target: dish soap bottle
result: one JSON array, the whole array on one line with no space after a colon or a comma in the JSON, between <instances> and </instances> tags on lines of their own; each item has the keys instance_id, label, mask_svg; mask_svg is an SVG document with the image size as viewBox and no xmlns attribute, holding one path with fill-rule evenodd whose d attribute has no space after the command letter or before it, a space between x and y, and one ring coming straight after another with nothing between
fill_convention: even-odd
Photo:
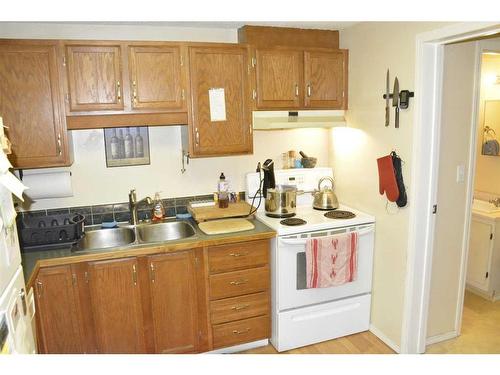
<instances>
[{"instance_id":1,"label":"dish soap bottle","mask_svg":"<svg viewBox=\"0 0 500 375\"><path fill-rule=\"evenodd\" d=\"M229 188L229 184L224 175L222 172L219 178L218 187L217 192L218 190L218 198L219 208L227 208L229 204L229 196L228 192Z\"/></svg>"},{"instance_id":2,"label":"dish soap bottle","mask_svg":"<svg viewBox=\"0 0 500 375\"><path fill-rule=\"evenodd\" d=\"M152 216L152 221L154 222L158 222L162 220L165 214L165 210L162 202L160 196L160 194L161 193L157 192L155 193L154 202Z\"/></svg>"}]
</instances>

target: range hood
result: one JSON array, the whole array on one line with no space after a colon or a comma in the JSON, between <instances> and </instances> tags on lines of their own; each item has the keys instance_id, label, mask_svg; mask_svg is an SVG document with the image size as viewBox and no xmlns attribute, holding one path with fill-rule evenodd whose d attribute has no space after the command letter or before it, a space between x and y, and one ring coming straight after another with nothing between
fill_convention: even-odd
<instances>
[{"instance_id":1,"label":"range hood","mask_svg":"<svg viewBox=\"0 0 500 375\"><path fill-rule=\"evenodd\" d=\"M345 110L305 110L301 111L253 111L253 130L276 130L285 129L308 128L328 128L346 126L345 116Z\"/></svg>"}]
</instances>

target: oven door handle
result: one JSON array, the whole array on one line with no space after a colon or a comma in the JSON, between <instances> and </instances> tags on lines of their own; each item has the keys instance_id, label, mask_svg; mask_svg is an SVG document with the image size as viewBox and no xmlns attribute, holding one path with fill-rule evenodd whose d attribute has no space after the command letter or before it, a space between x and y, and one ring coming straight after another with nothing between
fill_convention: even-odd
<instances>
[{"instance_id":1,"label":"oven door handle","mask_svg":"<svg viewBox=\"0 0 500 375\"><path fill-rule=\"evenodd\" d=\"M318 239L323 237L309 237L311 238L301 239L287 239L281 238L279 239L280 243L286 244L289 245L305 245L309 239L313 238L317 238ZM358 236L362 236L370 233L373 232L374 228L373 226L362 230L356 231L358 232ZM326 237L328 236L323 236Z\"/></svg>"}]
</instances>

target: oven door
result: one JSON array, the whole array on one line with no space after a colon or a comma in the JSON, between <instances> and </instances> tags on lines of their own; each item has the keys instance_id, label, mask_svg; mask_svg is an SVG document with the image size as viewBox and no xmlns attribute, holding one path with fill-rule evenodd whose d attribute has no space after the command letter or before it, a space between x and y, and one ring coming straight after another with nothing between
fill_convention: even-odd
<instances>
[{"instance_id":1,"label":"oven door","mask_svg":"<svg viewBox=\"0 0 500 375\"><path fill-rule=\"evenodd\" d=\"M332 301L352 296L371 293L374 243L374 224L369 224L351 227L339 228L326 231L302 233L294 235L278 237L277 252L277 270L278 274L277 307L278 311ZM306 289L306 268L305 251L307 238L319 238L353 231L358 231L358 276L356 280L343 285L327 288Z\"/></svg>"}]
</instances>

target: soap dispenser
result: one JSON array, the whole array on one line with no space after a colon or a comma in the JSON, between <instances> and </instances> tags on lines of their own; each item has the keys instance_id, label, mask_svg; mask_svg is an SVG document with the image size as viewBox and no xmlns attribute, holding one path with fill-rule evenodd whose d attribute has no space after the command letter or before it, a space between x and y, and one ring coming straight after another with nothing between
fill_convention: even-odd
<instances>
[{"instance_id":1,"label":"soap dispenser","mask_svg":"<svg viewBox=\"0 0 500 375\"><path fill-rule=\"evenodd\" d=\"M157 222L162 221L165 214L165 210L162 201L160 197L160 193L156 192L155 194L153 208L152 216L152 220L153 222Z\"/></svg>"}]
</instances>

